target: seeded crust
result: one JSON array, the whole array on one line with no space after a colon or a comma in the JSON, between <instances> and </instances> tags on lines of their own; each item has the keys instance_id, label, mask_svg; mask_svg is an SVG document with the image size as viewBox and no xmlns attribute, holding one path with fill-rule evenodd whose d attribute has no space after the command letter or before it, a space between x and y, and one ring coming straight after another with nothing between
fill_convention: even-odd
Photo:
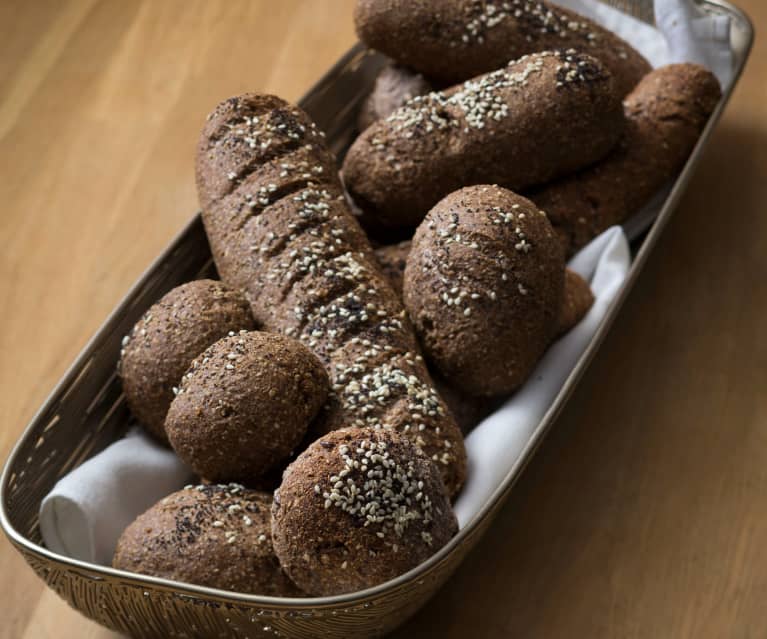
<instances>
[{"instance_id":1,"label":"seeded crust","mask_svg":"<svg viewBox=\"0 0 767 639\"><path fill-rule=\"evenodd\" d=\"M529 197L546 211L552 223L562 235L568 253L573 253L609 227L623 221L635 213L669 180L678 172L688 157L721 96L721 91L715 76L704 68L693 63L665 65L649 73L626 99L624 106L627 125L619 145L601 162L530 193Z\"/></svg>"},{"instance_id":2,"label":"seeded crust","mask_svg":"<svg viewBox=\"0 0 767 639\"><path fill-rule=\"evenodd\" d=\"M524 382L556 333L564 286L564 262L560 244L544 213L524 198L498 186L481 185L465 188L451 194L436 204L416 231L405 270L404 301L427 357L449 384L475 396L509 395Z\"/></svg>"},{"instance_id":3,"label":"seeded crust","mask_svg":"<svg viewBox=\"0 0 767 639\"><path fill-rule=\"evenodd\" d=\"M523 57L504 68L468 82L445 93L436 92L411 100L408 104L366 129L352 144L343 164L343 175L348 192L360 209L391 226L416 226L431 207L447 194L470 184L494 183L516 190L540 184L583 167L603 157L617 141L624 127L621 101L608 72L594 58L574 52L547 52Z\"/></svg>"},{"instance_id":4,"label":"seeded crust","mask_svg":"<svg viewBox=\"0 0 767 639\"><path fill-rule=\"evenodd\" d=\"M178 286L164 296L146 312L124 339L118 371L121 377L126 401L132 413L151 435L163 442L168 443L164 428L165 416L174 396L173 390L194 358L214 342L230 332L254 328L255 324L246 299L239 292L232 290L220 282L211 280L197 280Z\"/></svg>"},{"instance_id":5,"label":"seeded crust","mask_svg":"<svg viewBox=\"0 0 767 639\"><path fill-rule=\"evenodd\" d=\"M389 580L419 565L448 542L459 529L437 466L407 439L389 429L351 428L333 432L315 442L285 471L282 484L276 493L272 510L273 546L286 573L307 593L320 596L357 591Z\"/></svg>"},{"instance_id":6,"label":"seeded crust","mask_svg":"<svg viewBox=\"0 0 767 639\"><path fill-rule=\"evenodd\" d=\"M329 389L327 374L316 356L300 342L277 334L243 331L219 340L194 360L184 377L168 412L165 426L171 444L179 457L198 474L213 481L253 481L275 469L303 439L309 424L326 401Z\"/></svg>"},{"instance_id":7,"label":"seeded crust","mask_svg":"<svg viewBox=\"0 0 767 639\"><path fill-rule=\"evenodd\" d=\"M394 64L388 64L381 69L376 78L373 89L362 105L358 119L358 128L361 132L376 120L386 117L413 97L426 94L434 90L432 84L421 75L401 66Z\"/></svg>"},{"instance_id":8,"label":"seeded crust","mask_svg":"<svg viewBox=\"0 0 767 639\"><path fill-rule=\"evenodd\" d=\"M298 597L305 596L282 571L272 546L270 516L272 498L270 494L246 489L236 484L190 486L166 497L137 518L122 534L117 544L113 565L117 569L209 587L245 593L273 596Z\"/></svg>"},{"instance_id":9,"label":"seeded crust","mask_svg":"<svg viewBox=\"0 0 767 639\"><path fill-rule=\"evenodd\" d=\"M569 269L565 269L565 278L564 293L558 319L558 325L557 336L561 336L571 330L575 325L579 323L590 309L594 301L594 296L587 282L580 275Z\"/></svg>"},{"instance_id":10,"label":"seeded crust","mask_svg":"<svg viewBox=\"0 0 767 639\"><path fill-rule=\"evenodd\" d=\"M375 250L375 255L383 273L388 279L398 295L402 295L404 272L408 256L411 246L411 240L406 240L397 244L381 246Z\"/></svg>"},{"instance_id":11,"label":"seeded crust","mask_svg":"<svg viewBox=\"0 0 767 639\"><path fill-rule=\"evenodd\" d=\"M432 385L402 303L379 268L367 238L349 210L332 157L319 130L301 110L274 96L247 94L222 102L209 117L198 146L197 179L203 219L219 273L224 281L245 292L255 318L267 330L298 338L321 359L330 377L332 393L322 415L312 426L318 434L348 426L380 425L403 431L439 464L451 495L456 495L464 481L466 457L461 434Z\"/></svg>"},{"instance_id":12,"label":"seeded crust","mask_svg":"<svg viewBox=\"0 0 767 639\"><path fill-rule=\"evenodd\" d=\"M431 0L412 2L397 0L358 0L354 15L358 37L369 46L384 53L398 62L436 79L450 83L462 82L471 77L500 68L509 61L527 54L555 49L580 49L599 59L615 78L616 90L624 97L650 69L649 63L630 45L608 30L574 12L549 3L532 0L481 1L477 0Z\"/></svg>"}]
</instances>

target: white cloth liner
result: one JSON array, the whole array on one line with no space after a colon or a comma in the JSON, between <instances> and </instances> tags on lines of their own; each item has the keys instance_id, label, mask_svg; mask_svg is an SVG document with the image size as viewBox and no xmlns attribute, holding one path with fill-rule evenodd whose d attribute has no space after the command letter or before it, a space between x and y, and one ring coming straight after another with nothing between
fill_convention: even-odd
<instances>
[{"instance_id":1,"label":"white cloth liner","mask_svg":"<svg viewBox=\"0 0 767 639\"><path fill-rule=\"evenodd\" d=\"M192 474L171 452L159 446L140 431L132 430L127 437L115 443L62 478L42 502L40 514L41 532L47 548L64 555L100 564L110 564L118 536L135 517L163 497L188 482ZM467 482L455 506L460 525L466 525L479 510L512 467L619 292L630 265L630 255L625 237L619 228L614 227L595 239L572 260L570 266L590 281L596 299L593 307L581 322L547 351L528 382L501 408L482 422L465 440L470 463ZM726 90L733 78L728 17L707 15L690 0L655 0L656 29L604 4L590 0L554 0L559 4L573 9L608 27L636 47L654 66L683 61L697 62L711 68Z\"/></svg>"},{"instance_id":2,"label":"white cloth liner","mask_svg":"<svg viewBox=\"0 0 767 639\"><path fill-rule=\"evenodd\" d=\"M465 439L469 463L466 483L455 505L455 511L461 527L470 521L491 496L517 459L591 339L621 288L630 267L631 257L627 241L620 227L612 227L596 238L572 259L569 266L589 282L595 297L593 306L579 324L552 345L543 356L526 383L499 409L480 423Z\"/></svg>"},{"instance_id":3,"label":"white cloth liner","mask_svg":"<svg viewBox=\"0 0 767 639\"><path fill-rule=\"evenodd\" d=\"M73 558L105 565L111 564L117 540L122 532L136 517L162 498L184 486L194 476L172 451L158 444L138 428L132 428L127 435L76 468L60 480L42 502L40 513L40 527L45 544L50 550Z\"/></svg>"}]
</instances>

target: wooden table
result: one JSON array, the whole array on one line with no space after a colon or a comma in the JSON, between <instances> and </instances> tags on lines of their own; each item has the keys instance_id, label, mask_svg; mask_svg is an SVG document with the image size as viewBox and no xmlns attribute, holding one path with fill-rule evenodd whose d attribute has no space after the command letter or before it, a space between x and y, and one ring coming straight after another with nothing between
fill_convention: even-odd
<instances>
[{"instance_id":1,"label":"wooden table","mask_svg":"<svg viewBox=\"0 0 767 639\"><path fill-rule=\"evenodd\" d=\"M451 581L397 636L492 637L635 637L745 638L767 637L767 253L767 46L758 42L744 78L683 201L609 337L567 409L484 540ZM205 114L223 97L249 90L271 91L294 100L352 43L351 1L5 0L0 4L0 273L0 458L4 458L26 423L73 358L132 283L196 209L192 152ZM113 635L79 616L49 592L4 539L0 544L0 600L5 604L0 636L11 638L104 639ZM767 28L767 4L760 0L741 0L758 27Z\"/></svg>"}]
</instances>

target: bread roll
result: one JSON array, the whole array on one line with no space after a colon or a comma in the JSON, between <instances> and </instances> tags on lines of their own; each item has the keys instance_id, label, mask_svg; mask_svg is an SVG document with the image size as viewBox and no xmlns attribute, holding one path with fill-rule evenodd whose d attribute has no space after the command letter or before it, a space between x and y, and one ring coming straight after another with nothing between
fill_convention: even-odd
<instances>
[{"instance_id":1,"label":"bread roll","mask_svg":"<svg viewBox=\"0 0 767 639\"><path fill-rule=\"evenodd\" d=\"M619 96L625 96L650 69L648 62L625 41L588 19L551 3L534 0L422 0L414 1L392 0L358 0L354 15L356 30L362 41L402 64L443 82L456 83L499 68L522 55L554 49L580 49L599 59L612 74Z\"/></svg>"},{"instance_id":2,"label":"bread roll","mask_svg":"<svg viewBox=\"0 0 767 639\"><path fill-rule=\"evenodd\" d=\"M248 94L223 101L209 117L198 147L197 180L204 222L219 273L224 281L245 292L254 315L264 328L298 338L313 350L324 364L331 380L331 398L317 426L318 433L352 425L390 427L405 433L438 463L451 496L458 493L465 476L465 453L461 433L436 392L418 350L417 340L399 299L380 270L365 235L349 211L323 135L301 110L273 96Z\"/></svg>"},{"instance_id":3,"label":"bread roll","mask_svg":"<svg viewBox=\"0 0 767 639\"><path fill-rule=\"evenodd\" d=\"M605 159L591 167L553 182L539 190L530 192L529 197L546 212L550 220L562 237L568 253L573 253L607 228L623 221L636 212L669 180L680 170L696 143L709 117L721 97L721 91L715 76L704 68L693 63L666 65L648 73L626 99L624 107L627 124L621 141Z\"/></svg>"},{"instance_id":4,"label":"bread roll","mask_svg":"<svg viewBox=\"0 0 767 639\"><path fill-rule=\"evenodd\" d=\"M509 395L525 381L556 333L564 286L564 261L559 241L545 215L528 200L497 186L480 185L462 189L447 196L434 207L416 231L405 270L404 301L427 357L449 384L475 396Z\"/></svg>"},{"instance_id":5,"label":"bread roll","mask_svg":"<svg viewBox=\"0 0 767 639\"><path fill-rule=\"evenodd\" d=\"M308 593L321 596L353 592L385 582L419 565L448 542L459 529L436 465L408 440L390 429L352 428L333 432L313 443L285 471L283 481L275 495L272 513L273 545L281 564L292 580Z\"/></svg>"},{"instance_id":6,"label":"bread roll","mask_svg":"<svg viewBox=\"0 0 767 639\"><path fill-rule=\"evenodd\" d=\"M271 495L248 489L236 484L189 486L166 497L137 518L122 534L117 544L113 565L117 569L235 592L284 597L299 597L303 594L284 573L273 550L270 520Z\"/></svg>"},{"instance_id":7,"label":"bread roll","mask_svg":"<svg viewBox=\"0 0 767 639\"><path fill-rule=\"evenodd\" d=\"M329 383L324 367L312 352L298 341L281 335L257 331L242 331L217 341L196 358L183 378L166 417L165 427L170 443L180 458L199 475L213 481L239 481L250 483L278 468L304 438L309 425L326 401Z\"/></svg>"},{"instance_id":8,"label":"bread roll","mask_svg":"<svg viewBox=\"0 0 767 639\"><path fill-rule=\"evenodd\" d=\"M167 437L164 428L166 414L183 375L194 359L209 346L232 331L253 329L255 325L247 301L242 294L217 281L204 279L185 283L171 290L147 311L124 339L118 368L127 404L131 412L151 435L167 444Z\"/></svg>"},{"instance_id":9,"label":"bread roll","mask_svg":"<svg viewBox=\"0 0 767 639\"><path fill-rule=\"evenodd\" d=\"M448 93L435 92L412 100L404 107L366 129L351 146L343 164L345 186L360 209L391 226L416 226L439 199L464 186L481 183L495 183L516 190L545 182L592 163L604 156L619 139L624 122L621 101L608 72L592 57L572 52L546 52L521 58L502 69L470 81Z\"/></svg>"}]
</instances>

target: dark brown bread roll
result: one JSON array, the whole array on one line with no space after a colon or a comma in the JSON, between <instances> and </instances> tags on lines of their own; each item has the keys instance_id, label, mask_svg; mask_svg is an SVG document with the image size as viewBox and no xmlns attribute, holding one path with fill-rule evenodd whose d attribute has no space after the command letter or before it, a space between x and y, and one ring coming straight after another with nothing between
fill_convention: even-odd
<instances>
[{"instance_id":1,"label":"dark brown bread roll","mask_svg":"<svg viewBox=\"0 0 767 639\"><path fill-rule=\"evenodd\" d=\"M565 242L568 253L573 253L607 228L623 221L642 207L682 167L721 96L721 91L715 76L708 70L695 64L685 63L661 67L649 73L626 99L624 106L627 123L622 139L613 151L602 161L573 175L563 178L529 194L530 198L545 211Z\"/></svg>"},{"instance_id":2,"label":"dark brown bread roll","mask_svg":"<svg viewBox=\"0 0 767 639\"><path fill-rule=\"evenodd\" d=\"M565 269L565 279L564 292L558 318L558 324L557 335L560 336L566 333L579 323L590 309L594 301L594 296L588 284L580 275L569 269Z\"/></svg>"},{"instance_id":3,"label":"dark brown bread roll","mask_svg":"<svg viewBox=\"0 0 767 639\"><path fill-rule=\"evenodd\" d=\"M276 491L272 513L273 544L283 569L303 590L314 595L333 595L360 590L389 580L417 566L449 541L459 528L437 466L407 439L389 429L351 428L333 432L315 442L286 469L281 487Z\"/></svg>"},{"instance_id":4,"label":"dark brown bread roll","mask_svg":"<svg viewBox=\"0 0 767 639\"><path fill-rule=\"evenodd\" d=\"M197 280L174 288L149 309L124 339L118 368L127 404L134 416L156 438L167 443L164 425L166 414L174 396L174 391L193 359L214 342L232 331L253 329L255 325L247 301L242 294L217 281L209 280Z\"/></svg>"},{"instance_id":5,"label":"dark brown bread roll","mask_svg":"<svg viewBox=\"0 0 767 639\"><path fill-rule=\"evenodd\" d=\"M377 76L372 90L362 105L358 118L358 129L362 131L376 121L389 115L398 108L414 97L426 94L434 90L432 84L421 75L406 68L395 64L388 64L381 69Z\"/></svg>"},{"instance_id":6,"label":"dark brown bread roll","mask_svg":"<svg viewBox=\"0 0 767 639\"><path fill-rule=\"evenodd\" d=\"M117 544L113 565L117 569L209 587L245 593L300 598L303 594L282 571L272 546L270 515L272 498L269 494L246 489L238 484L189 486L166 497L137 518L123 533Z\"/></svg>"},{"instance_id":7,"label":"dark brown bread roll","mask_svg":"<svg viewBox=\"0 0 767 639\"><path fill-rule=\"evenodd\" d=\"M366 237L347 207L333 161L316 127L301 110L276 97L248 94L222 102L209 117L198 148L197 179L204 222L221 279L245 292L254 315L265 329L296 337L312 349L324 363L331 381L331 395L323 416L315 423L318 433L353 425L381 425L402 431L439 464L451 495L457 494L465 476L465 452L460 431L433 387L400 299L380 271Z\"/></svg>"},{"instance_id":8,"label":"dark brown bread roll","mask_svg":"<svg viewBox=\"0 0 767 639\"><path fill-rule=\"evenodd\" d=\"M547 181L585 166L603 157L616 143L624 127L621 100L607 71L592 57L575 52L546 52L523 57L502 69L470 81L448 93L436 92L414 99L386 119L378 121L363 132L352 145L343 164L343 178L350 195L361 210L391 226L416 226L439 199L459 188L472 184L493 183L517 190Z\"/></svg>"},{"instance_id":9,"label":"dark brown bread roll","mask_svg":"<svg viewBox=\"0 0 767 639\"><path fill-rule=\"evenodd\" d=\"M253 481L274 470L304 438L309 425L326 401L330 385L324 367L312 352L298 341L278 334L242 331L217 341L193 361L181 382L167 415L165 427L170 442L176 452L197 474L213 481Z\"/></svg>"},{"instance_id":10,"label":"dark brown bread roll","mask_svg":"<svg viewBox=\"0 0 767 639\"><path fill-rule=\"evenodd\" d=\"M414 236L405 271L404 302L429 360L449 384L475 396L508 395L524 382L556 333L564 286L564 261L560 243L544 213L524 198L498 186L479 185L462 189L444 198L428 214Z\"/></svg>"},{"instance_id":11,"label":"dark brown bread roll","mask_svg":"<svg viewBox=\"0 0 767 639\"><path fill-rule=\"evenodd\" d=\"M509 61L531 53L555 49L580 49L599 59L614 77L619 96L625 96L650 69L648 62L627 43L606 29L572 11L538 0L358 0L354 15L356 30L362 41L397 61L426 75L450 83L457 83L474 76L500 68Z\"/></svg>"}]
</instances>

